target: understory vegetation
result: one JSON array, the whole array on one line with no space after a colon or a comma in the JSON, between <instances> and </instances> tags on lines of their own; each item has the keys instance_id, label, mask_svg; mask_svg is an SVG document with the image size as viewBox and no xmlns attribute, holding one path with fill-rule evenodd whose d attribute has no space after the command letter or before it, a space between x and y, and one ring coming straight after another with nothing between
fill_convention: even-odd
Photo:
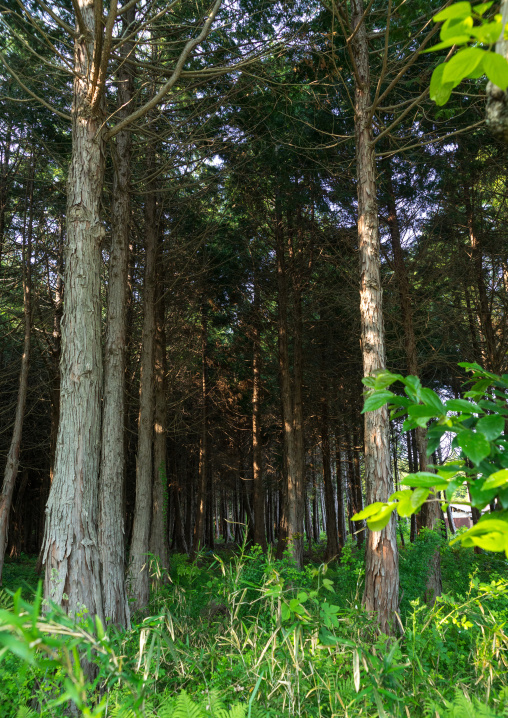
<instances>
[{"instance_id":1,"label":"understory vegetation","mask_svg":"<svg viewBox=\"0 0 508 718\"><path fill-rule=\"evenodd\" d=\"M437 532L422 532L415 542L400 548L401 597L396 639L377 634L375 622L361 607L364 568L363 551L349 540L336 563L322 564L318 551L308 555L304 570L298 572L289 556L278 561L255 546L201 553L193 563L185 555L173 554L168 583L152 564L152 592L147 616L134 616L131 631L106 630L85 613L74 620L55 609L44 613L33 560L28 558L7 562L1 599L0 636L4 647L0 667L0 704L4 718L68 715L71 701L83 716L190 718L258 718L272 716L331 716L483 717L508 715L507 651L508 585L505 558L490 554L475 554L472 549L450 547ZM433 604L424 602L427 567L438 543L440 547L443 593ZM76 658L87 655L97 668L87 672Z\"/></svg>"}]
</instances>

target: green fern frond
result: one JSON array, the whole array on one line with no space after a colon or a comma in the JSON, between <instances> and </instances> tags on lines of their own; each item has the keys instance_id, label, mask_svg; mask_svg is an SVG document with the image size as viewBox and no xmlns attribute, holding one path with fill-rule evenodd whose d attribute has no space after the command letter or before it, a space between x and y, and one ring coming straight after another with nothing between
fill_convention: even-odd
<instances>
[{"instance_id":1,"label":"green fern frond","mask_svg":"<svg viewBox=\"0 0 508 718\"><path fill-rule=\"evenodd\" d=\"M12 596L4 589L0 589L0 609L5 610L10 610L13 605ZM36 715L35 713L32 715Z\"/></svg>"},{"instance_id":2,"label":"green fern frond","mask_svg":"<svg viewBox=\"0 0 508 718\"><path fill-rule=\"evenodd\" d=\"M37 718L37 713L33 710L26 706L20 706L17 713L15 718Z\"/></svg>"},{"instance_id":3,"label":"green fern frond","mask_svg":"<svg viewBox=\"0 0 508 718\"><path fill-rule=\"evenodd\" d=\"M110 710L109 715L113 718L137 718L135 713L133 709L127 706L123 705L118 705Z\"/></svg>"},{"instance_id":4,"label":"green fern frond","mask_svg":"<svg viewBox=\"0 0 508 718\"><path fill-rule=\"evenodd\" d=\"M200 708L188 695L184 690L177 697L174 709L171 718L204 718L204 715Z\"/></svg>"}]
</instances>

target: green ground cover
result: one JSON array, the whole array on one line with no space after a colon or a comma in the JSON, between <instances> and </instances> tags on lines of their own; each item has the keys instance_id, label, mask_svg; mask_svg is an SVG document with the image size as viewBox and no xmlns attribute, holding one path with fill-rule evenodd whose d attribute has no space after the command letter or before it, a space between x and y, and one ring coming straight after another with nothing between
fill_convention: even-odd
<instances>
[{"instance_id":1,"label":"green ground cover","mask_svg":"<svg viewBox=\"0 0 508 718\"><path fill-rule=\"evenodd\" d=\"M4 590L0 593L2 637L12 636L0 662L0 717L11 718L68 715L70 695L79 707L77 715L169 718L213 716L220 718L254 718L284 716L334 717L389 716L433 717L508 716L508 681L507 677L508 563L497 554L474 554L471 549L449 547L437 534L425 533L413 544L401 549L401 597L397 639L376 636L372 620L361 608L363 556L351 543L347 545L339 562L327 567L319 563L319 554L298 573L289 560L277 561L262 555L258 549L203 554L195 564L179 554L172 557L171 582L154 586L148 616L135 616L130 633L102 632L86 615L77 624L53 611L41 619L39 606L32 607L20 597L14 601L8 591L23 587L24 599L37 584L34 559L6 563ZM441 545L443 594L432 606L424 603L426 567L437 543ZM87 680L73 657L87 650L97 666L94 680ZM17 620L16 612L26 612Z\"/></svg>"}]
</instances>

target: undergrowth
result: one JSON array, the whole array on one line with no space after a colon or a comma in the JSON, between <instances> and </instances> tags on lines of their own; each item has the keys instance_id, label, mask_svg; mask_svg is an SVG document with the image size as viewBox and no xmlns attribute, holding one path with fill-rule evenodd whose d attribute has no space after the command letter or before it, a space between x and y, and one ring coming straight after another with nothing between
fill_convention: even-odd
<instances>
[{"instance_id":1,"label":"undergrowth","mask_svg":"<svg viewBox=\"0 0 508 718\"><path fill-rule=\"evenodd\" d=\"M396 639L376 635L374 622L361 606L363 583L363 554L349 542L336 565L308 564L302 572L296 571L289 558L277 562L271 555L263 556L257 547L219 555L201 555L194 564L181 554L172 556L170 581L153 589L148 615L135 618L131 632L106 631L86 615L78 626L54 609L42 617L40 590L31 604L20 595L0 593L0 640L4 645L0 667L0 717L5 718L55 717L67 714L71 698L83 716L108 716L112 718L265 718L292 716L335 718L385 717L437 718L508 716L507 649L508 594L507 563L495 555L475 555L470 549L450 548L435 534L425 532L417 542L401 551L401 599ZM423 602L428 560L440 545L444 593L430 606ZM87 652L97 667L93 680L88 679L77 658ZM34 578L24 575L25 589ZM9 587L15 588L21 581L14 578Z\"/></svg>"}]
</instances>

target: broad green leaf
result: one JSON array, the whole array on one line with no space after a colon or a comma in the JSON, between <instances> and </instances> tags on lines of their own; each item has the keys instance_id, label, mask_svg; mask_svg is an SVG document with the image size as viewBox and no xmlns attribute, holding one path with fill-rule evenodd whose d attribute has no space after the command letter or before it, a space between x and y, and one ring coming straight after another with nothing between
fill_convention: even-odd
<instances>
[{"instance_id":1,"label":"broad green leaf","mask_svg":"<svg viewBox=\"0 0 508 718\"><path fill-rule=\"evenodd\" d=\"M419 472L412 474L408 474L400 483L408 486L424 488L435 488L439 490L445 489L448 485L448 482L444 480L437 475L429 472Z\"/></svg>"},{"instance_id":2,"label":"broad green leaf","mask_svg":"<svg viewBox=\"0 0 508 718\"><path fill-rule=\"evenodd\" d=\"M484 413L476 403L462 399L452 399L446 401L445 406L448 411L452 411L457 412L473 414L474 413Z\"/></svg>"},{"instance_id":3,"label":"broad green leaf","mask_svg":"<svg viewBox=\"0 0 508 718\"><path fill-rule=\"evenodd\" d=\"M443 84L452 83L454 87L459 84L463 79L469 76L482 61L484 56L484 51L478 48L471 47L460 51L449 60L445 65L442 78Z\"/></svg>"},{"instance_id":4,"label":"broad green leaf","mask_svg":"<svg viewBox=\"0 0 508 718\"><path fill-rule=\"evenodd\" d=\"M502 469L502 470L495 472L488 477L483 484L482 491L488 490L504 486L508 483L508 469Z\"/></svg>"},{"instance_id":5,"label":"broad green leaf","mask_svg":"<svg viewBox=\"0 0 508 718\"><path fill-rule=\"evenodd\" d=\"M440 37L442 41L462 35L470 36L470 32L473 27L473 20L471 16L464 18L451 18L444 23L440 31Z\"/></svg>"},{"instance_id":6,"label":"broad green leaf","mask_svg":"<svg viewBox=\"0 0 508 718\"><path fill-rule=\"evenodd\" d=\"M392 392L385 390L380 390L372 393L366 397L362 413L369 411L374 411L384 406L391 398L395 396Z\"/></svg>"},{"instance_id":7,"label":"broad green leaf","mask_svg":"<svg viewBox=\"0 0 508 718\"><path fill-rule=\"evenodd\" d=\"M351 521L358 521L366 519L375 514L385 505L383 502L375 502L367 506L363 510L356 514L351 517Z\"/></svg>"},{"instance_id":8,"label":"broad green leaf","mask_svg":"<svg viewBox=\"0 0 508 718\"><path fill-rule=\"evenodd\" d=\"M427 499L430 493L429 489L419 487L412 492L411 503L415 509L415 510L419 508Z\"/></svg>"},{"instance_id":9,"label":"broad green leaf","mask_svg":"<svg viewBox=\"0 0 508 718\"><path fill-rule=\"evenodd\" d=\"M472 8L470 2L458 2L453 4L436 14L433 18L434 22L439 22L447 20L451 18L463 18L469 16L472 12Z\"/></svg>"},{"instance_id":10,"label":"broad green leaf","mask_svg":"<svg viewBox=\"0 0 508 718\"><path fill-rule=\"evenodd\" d=\"M408 407L408 412L409 416L413 418L422 417L432 418L438 416L440 412L433 407L426 404L416 404Z\"/></svg>"},{"instance_id":11,"label":"broad green leaf","mask_svg":"<svg viewBox=\"0 0 508 718\"><path fill-rule=\"evenodd\" d=\"M501 15L497 15L495 20L472 28L470 32L478 41L489 45L497 42L502 32L503 27Z\"/></svg>"},{"instance_id":12,"label":"broad green leaf","mask_svg":"<svg viewBox=\"0 0 508 718\"><path fill-rule=\"evenodd\" d=\"M493 4L493 2L485 2L487 3L483 3L475 5L472 9L475 14L482 16Z\"/></svg>"},{"instance_id":13,"label":"broad green leaf","mask_svg":"<svg viewBox=\"0 0 508 718\"><path fill-rule=\"evenodd\" d=\"M444 41L438 43L430 48L425 50L420 54L424 54L449 48L455 45L459 46L467 44L471 40L470 36L466 35L457 36L451 37Z\"/></svg>"},{"instance_id":14,"label":"broad green leaf","mask_svg":"<svg viewBox=\"0 0 508 718\"><path fill-rule=\"evenodd\" d=\"M490 454L490 444L483 434L473 432L472 430L466 429L457 434L457 443L472 462L477 465Z\"/></svg>"},{"instance_id":15,"label":"broad green leaf","mask_svg":"<svg viewBox=\"0 0 508 718\"><path fill-rule=\"evenodd\" d=\"M368 528L373 531L379 531L386 527L390 520L392 513L396 508L397 504L393 503L394 504L385 504L377 513L370 517L367 521Z\"/></svg>"},{"instance_id":16,"label":"broad green leaf","mask_svg":"<svg viewBox=\"0 0 508 718\"><path fill-rule=\"evenodd\" d=\"M412 504L411 500L413 492L409 489L402 491L398 491L391 495L389 501L398 500L397 507L397 512L401 517L406 518L410 516L415 513L415 509Z\"/></svg>"},{"instance_id":17,"label":"broad green leaf","mask_svg":"<svg viewBox=\"0 0 508 718\"><path fill-rule=\"evenodd\" d=\"M454 493L458 488L464 484L464 478L457 478L450 482L449 483L445 493L447 501L451 501Z\"/></svg>"},{"instance_id":18,"label":"broad green leaf","mask_svg":"<svg viewBox=\"0 0 508 718\"><path fill-rule=\"evenodd\" d=\"M508 61L500 55L494 52L486 52L483 62L483 68L487 76L492 83L500 88L504 91L508 88Z\"/></svg>"},{"instance_id":19,"label":"broad green leaf","mask_svg":"<svg viewBox=\"0 0 508 718\"><path fill-rule=\"evenodd\" d=\"M281 617L283 621L287 621L290 617L290 611L289 606L285 603L284 602L281 606Z\"/></svg>"},{"instance_id":20,"label":"broad green leaf","mask_svg":"<svg viewBox=\"0 0 508 718\"><path fill-rule=\"evenodd\" d=\"M497 493L498 489L483 490L484 479L479 479L477 480L473 480L469 482L469 489L472 505L481 510L484 508L493 500Z\"/></svg>"},{"instance_id":21,"label":"broad green leaf","mask_svg":"<svg viewBox=\"0 0 508 718\"><path fill-rule=\"evenodd\" d=\"M476 430L480 432L490 441L494 440L500 436L503 433L505 422L502 416L496 415L488 415L479 419L476 425Z\"/></svg>"},{"instance_id":22,"label":"broad green leaf","mask_svg":"<svg viewBox=\"0 0 508 718\"><path fill-rule=\"evenodd\" d=\"M437 393L429 388L424 387L421 391L421 401L425 404L433 407L436 411L441 413L445 413L445 407Z\"/></svg>"},{"instance_id":23,"label":"broad green leaf","mask_svg":"<svg viewBox=\"0 0 508 718\"><path fill-rule=\"evenodd\" d=\"M476 525L452 541L451 544L460 541L465 546L478 546L486 550L493 551L504 551L508 554L508 523L506 519L506 515L493 518L489 515L480 519Z\"/></svg>"}]
</instances>

